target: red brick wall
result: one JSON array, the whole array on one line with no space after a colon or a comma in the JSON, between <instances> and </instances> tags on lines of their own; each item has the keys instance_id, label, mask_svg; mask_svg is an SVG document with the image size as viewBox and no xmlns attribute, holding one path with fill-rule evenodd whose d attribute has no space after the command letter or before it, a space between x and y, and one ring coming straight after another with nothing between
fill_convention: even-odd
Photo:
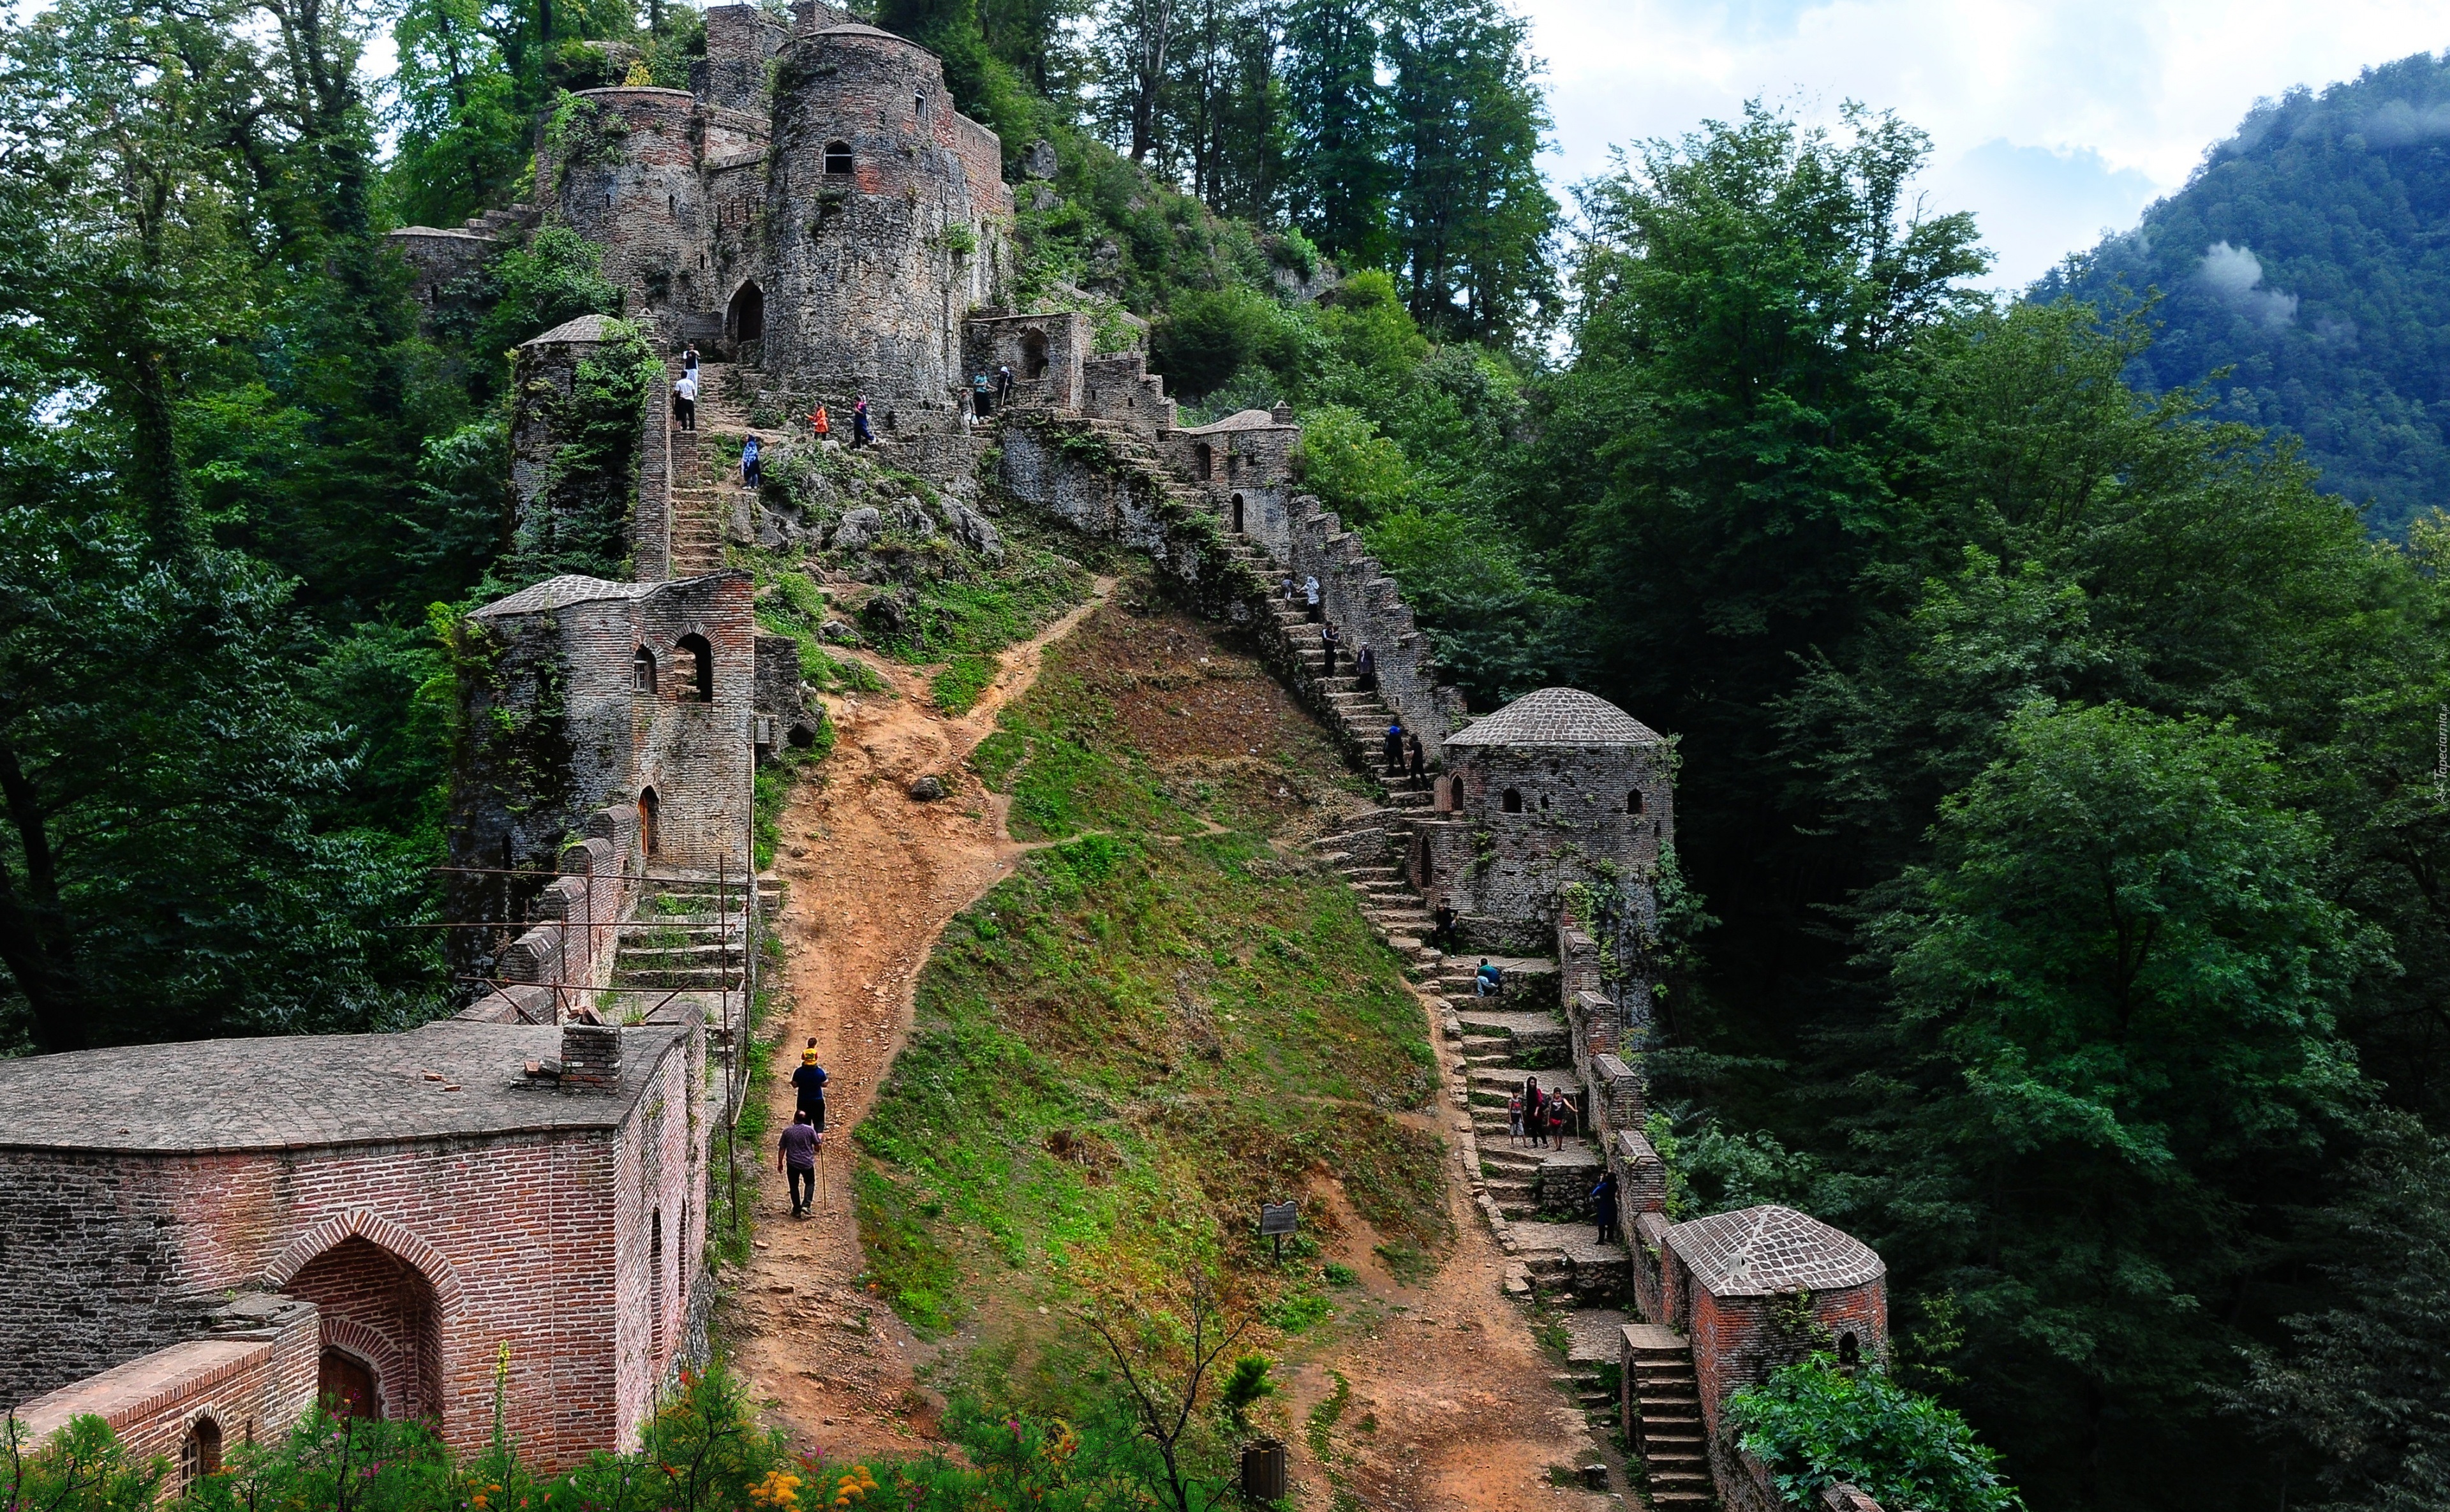
<instances>
[{"instance_id":1,"label":"red brick wall","mask_svg":"<svg viewBox=\"0 0 2450 1512\"><path fill-rule=\"evenodd\" d=\"M0 1153L0 1187L62 1171L115 1169L127 1200L165 1215L165 1258L138 1284L83 1297L90 1371L128 1356L123 1337L157 1310L191 1317L197 1301L252 1286L298 1287L332 1307L334 1341L367 1347L369 1330L399 1334L399 1262L415 1269L433 1296L435 1360L414 1362L416 1407L431 1406L446 1440L466 1450L483 1444L490 1431L496 1354L509 1346L506 1417L512 1433L545 1464L567 1464L596 1448L628 1447L673 1355L702 1248L707 1114L692 1098L691 1039L671 1041L631 1119L621 1129L418 1139L384 1146L173 1156L14 1152ZM666 1212L662 1306L648 1296L650 1214ZM0 1347L14 1342L14 1307L0 1301ZM383 1385L391 1399L410 1367L396 1358ZM396 1259L383 1266L366 1252L379 1246ZM657 1347L652 1320L666 1319Z\"/></svg>"},{"instance_id":2,"label":"red brick wall","mask_svg":"<svg viewBox=\"0 0 2450 1512\"><path fill-rule=\"evenodd\" d=\"M178 1469L182 1446L192 1427L207 1418L220 1431L224 1461L245 1443L276 1438L312 1404L317 1383L320 1328L314 1308L293 1308L273 1327L199 1339L146 1354L107 1373L22 1405L16 1415L29 1436L37 1441L87 1412L103 1416L133 1458L165 1457L174 1466L165 1493L181 1490Z\"/></svg>"},{"instance_id":3,"label":"red brick wall","mask_svg":"<svg viewBox=\"0 0 2450 1512\"><path fill-rule=\"evenodd\" d=\"M1881 1358L1886 1350L1885 1284L1874 1283L1811 1294L1811 1311L1817 1336L1811 1341L1796 1339L1776 1319L1779 1299L1767 1297L1715 1297L1702 1288L1690 1289L1692 1314L1686 1330L1692 1345L1703 1418L1713 1437L1718 1431L1721 1407L1730 1395L1764 1382L1772 1371L1793 1363L1813 1347L1835 1348L1838 1335L1854 1331L1867 1359Z\"/></svg>"}]
</instances>

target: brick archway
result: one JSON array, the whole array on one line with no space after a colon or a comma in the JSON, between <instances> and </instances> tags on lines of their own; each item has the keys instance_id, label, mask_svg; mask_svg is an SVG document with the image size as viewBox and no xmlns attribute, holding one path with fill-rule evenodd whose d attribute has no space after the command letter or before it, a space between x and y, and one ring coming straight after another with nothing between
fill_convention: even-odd
<instances>
[{"instance_id":1,"label":"brick archway","mask_svg":"<svg viewBox=\"0 0 2450 1512\"><path fill-rule=\"evenodd\" d=\"M318 1305L321 1347L328 1367L335 1351L354 1361L373 1379L375 1402L367 1405L388 1418L438 1420L445 1416L442 1308L431 1279L408 1258L363 1234L351 1234L315 1255L283 1283L288 1293Z\"/></svg>"},{"instance_id":2,"label":"brick archway","mask_svg":"<svg viewBox=\"0 0 2450 1512\"><path fill-rule=\"evenodd\" d=\"M265 1290L279 1291L309 1263L350 1237L362 1237L417 1269L433 1289L438 1306L446 1317L458 1311L461 1289L454 1268L440 1251L411 1231L394 1221L364 1210L353 1210L325 1219L291 1242L264 1273L262 1286Z\"/></svg>"}]
</instances>

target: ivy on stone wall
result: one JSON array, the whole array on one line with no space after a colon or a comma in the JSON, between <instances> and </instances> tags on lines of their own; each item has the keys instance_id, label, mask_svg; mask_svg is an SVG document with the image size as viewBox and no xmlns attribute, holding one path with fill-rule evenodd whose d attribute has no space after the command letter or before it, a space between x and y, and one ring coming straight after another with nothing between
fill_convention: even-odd
<instances>
[{"instance_id":1,"label":"ivy on stone wall","mask_svg":"<svg viewBox=\"0 0 2450 1512\"><path fill-rule=\"evenodd\" d=\"M530 396L544 406L552 434L563 438L550 460L547 478L496 576L510 591L559 574L572 572L622 581L631 576L629 530L634 512L644 405L661 401L663 369L636 324L616 321L608 325L600 348L577 364L568 395L539 383Z\"/></svg>"},{"instance_id":2,"label":"ivy on stone wall","mask_svg":"<svg viewBox=\"0 0 2450 1512\"><path fill-rule=\"evenodd\" d=\"M559 95L546 131L546 153L555 167L557 179L575 167L616 165L626 161L625 142L630 129L627 119L598 102L565 91Z\"/></svg>"}]
</instances>

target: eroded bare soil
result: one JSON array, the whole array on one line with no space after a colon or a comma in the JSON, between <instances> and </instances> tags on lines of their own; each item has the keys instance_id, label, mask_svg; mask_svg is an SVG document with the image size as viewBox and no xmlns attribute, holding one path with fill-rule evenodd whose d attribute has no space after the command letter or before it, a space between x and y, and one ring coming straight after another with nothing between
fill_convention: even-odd
<instances>
[{"instance_id":1,"label":"eroded bare soil","mask_svg":"<svg viewBox=\"0 0 2450 1512\"><path fill-rule=\"evenodd\" d=\"M1035 680L1042 652L1115 591L1103 578L1092 602L1004 657L1004 673L967 717L946 720L931 708L924 673L872 662L899 695L835 700L840 740L820 783L805 785L787 811L778 870L791 887L778 925L791 951L786 975L790 1011L770 1095L780 1127L793 1105L787 1076L811 1037L833 1080L818 1216L795 1223L769 1153L761 1181L759 1242L726 1319L736 1364L795 1441L836 1457L916 1451L933 1443L933 1424L913 1372L935 1352L856 1282L864 1268L850 1205L848 1132L864 1115L910 1027L913 985L945 922L1007 873L1027 848L1007 837L1004 804L961 765L1005 706ZM1329 1182L1312 1195L1331 1210L1329 1254L1358 1272L1359 1285L1339 1289L1336 1321L1276 1346L1289 1390L1283 1418L1305 1505L1505 1511L1603 1508L1613 1499L1554 1487L1546 1472L1588 1459L1591 1440L1522 1311L1502 1296L1503 1254L1470 1208L1464 1173L1450 1164L1448 1198L1457 1242L1432 1275L1404 1286L1372 1252L1378 1238ZM1200 677L1197 658L1218 652L1204 631L1163 638L1148 699L1122 699L1132 742L1164 766L1258 766L1300 717L1274 685ZM1350 1396L1332 1423L1313 1430L1312 1417L1342 1375ZM945 782L943 801L914 803L905 788L923 773ZM1410 1120L1446 1134L1455 1115L1442 1105Z\"/></svg>"}]
</instances>

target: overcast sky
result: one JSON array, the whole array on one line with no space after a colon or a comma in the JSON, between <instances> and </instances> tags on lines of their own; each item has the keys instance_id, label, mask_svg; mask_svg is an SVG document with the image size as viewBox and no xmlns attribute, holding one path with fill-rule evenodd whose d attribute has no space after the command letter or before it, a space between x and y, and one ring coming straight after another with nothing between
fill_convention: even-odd
<instances>
[{"instance_id":1,"label":"overcast sky","mask_svg":"<svg viewBox=\"0 0 2450 1512\"><path fill-rule=\"evenodd\" d=\"M1688 132L1702 118L1732 118L1746 98L1760 96L1817 118L1833 118L1845 98L1896 110L1935 139L1927 197L1935 209L1972 208L1999 262L1993 281L2018 286L2109 228L2129 228L2150 201L2179 186L2211 143L2227 135L2257 98L2354 77L2364 67L2450 46L2450 4L2399 0L1514 0L1534 21L1536 48L1547 64L1558 152L1547 164L1560 186L1604 169L1611 145Z\"/></svg>"}]
</instances>

